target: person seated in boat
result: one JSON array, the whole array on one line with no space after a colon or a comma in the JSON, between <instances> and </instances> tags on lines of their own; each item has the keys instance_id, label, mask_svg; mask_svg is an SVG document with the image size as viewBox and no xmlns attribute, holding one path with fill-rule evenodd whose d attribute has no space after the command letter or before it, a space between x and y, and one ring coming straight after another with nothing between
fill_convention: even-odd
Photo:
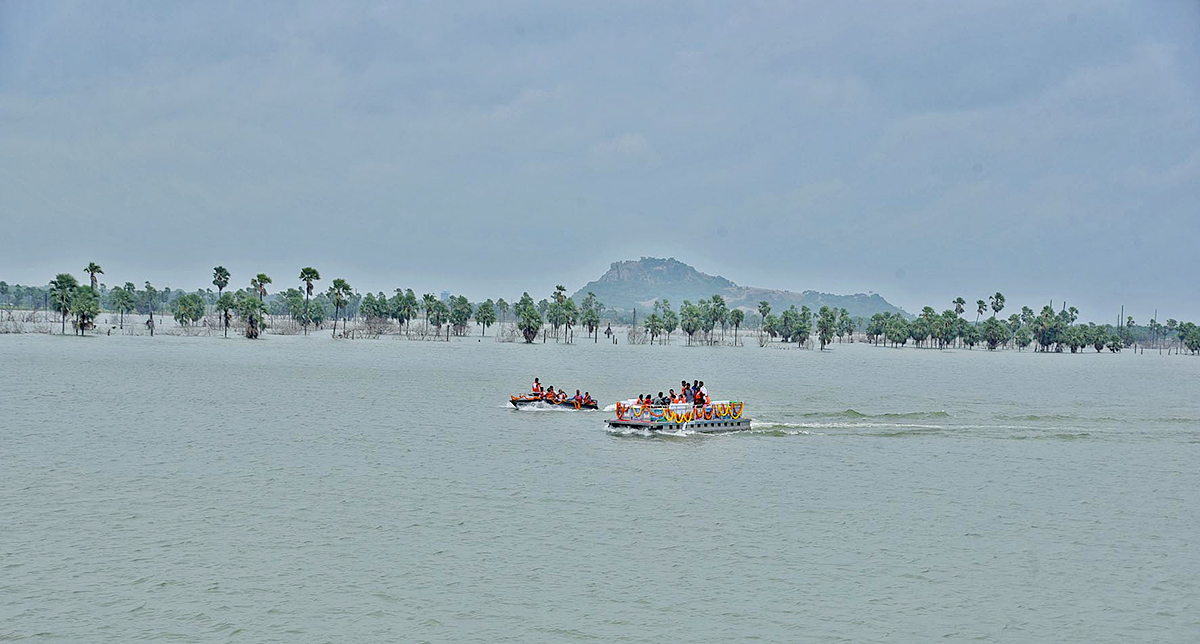
<instances>
[{"instance_id":1,"label":"person seated in boat","mask_svg":"<svg viewBox=\"0 0 1200 644\"><path fill-rule=\"evenodd\" d=\"M579 390L577 390L575 395L573 399L577 405L583 405L584 399Z\"/></svg>"},{"instance_id":2,"label":"person seated in boat","mask_svg":"<svg viewBox=\"0 0 1200 644\"><path fill-rule=\"evenodd\" d=\"M643 408L649 408L653 403L651 395L648 393L644 395L642 404Z\"/></svg>"},{"instance_id":3,"label":"person seated in boat","mask_svg":"<svg viewBox=\"0 0 1200 644\"><path fill-rule=\"evenodd\" d=\"M675 389L669 389L669 400L670 404L675 404L679 402L679 398L676 394Z\"/></svg>"},{"instance_id":4,"label":"person seated in boat","mask_svg":"<svg viewBox=\"0 0 1200 644\"><path fill-rule=\"evenodd\" d=\"M594 399L592 399L589 392L584 392L583 403L585 405L590 405L595 403Z\"/></svg>"},{"instance_id":5,"label":"person seated in boat","mask_svg":"<svg viewBox=\"0 0 1200 644\"><path fill-rule=\"evenodd\" d=\"M656 399L655 400L655 404L659 406L665 406L669 404L669 401L660 390Z\"/></svg>"},{"instance_id":6,"label":"person seated in boat","mask_svg":"<svg viewBox=\"0 0 1200 644\"><path fill-rule=\"evenodd\" d=\"M635 404L636 407L641 407L643 404L643 396L639 394L638 398Z\"/></svg>"},{"instance_id":7,"label":"person seated in boat","mask_svg":"<svg viewBox=\"0 0 1200 644\"><path fill-rule=\"evenodd\" d=\"M547 389L543 397L546 400L552 402L556 399L556 394L553 385L550 385Z\"/></svg>"},{"instance_id":8,"label":"person seated in boat","mask_svg":"<svg viewBox=\"0 0 1200 644\"><path fill-rule=\"evenodd\" d=\"M543 390L538 378L535 377L532 387L532 396L538 398L542 397Z\"/></svg>"}]
</instances>

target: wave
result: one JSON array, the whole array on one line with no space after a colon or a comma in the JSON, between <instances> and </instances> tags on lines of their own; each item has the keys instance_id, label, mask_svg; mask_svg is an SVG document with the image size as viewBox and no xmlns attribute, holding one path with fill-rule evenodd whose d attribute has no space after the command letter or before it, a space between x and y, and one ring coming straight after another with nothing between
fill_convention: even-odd
<instances>
[{"instance_id":1,"label":"wave","mask_svg":"<svg viewBox=\"0 0 1200 644\"><path fill-rule=\"evenodd\" d=\"M503 405L512 411L530 412L553 411L553 412L566 411L577 411L572 408L558 405L552 405L542 402L536 402L531 404L525 405L519 408L514 407L510 404Z\"/></svg>"},{"instance_id":2,"label":"wave","mask_svg":"<svg viewBox=\"0 0 1200 644\"><path fill-rule=\"evenodd\" d=\"M806 418L828 418L832 417L853 418L882 418L915 419L949 418L950 414L945 411L889 412L877 414L866 414L850 408L842 411L826 412L807 412L799 415Z\"/></svg>"},{"instance_id":3,"label":"wave","mask_svg":"<svg viewBox=\"0 0 1200 644\"><path fill-rule=\"evenodd\" d=\"M1074 420L1078 418L1074 416L1065 414L1049 414L1039 415L1035 414L1013 415L1008 415L998 414L993 417L999 420L1020 421L1051 421Z\"/></svg>"}]
</instances>

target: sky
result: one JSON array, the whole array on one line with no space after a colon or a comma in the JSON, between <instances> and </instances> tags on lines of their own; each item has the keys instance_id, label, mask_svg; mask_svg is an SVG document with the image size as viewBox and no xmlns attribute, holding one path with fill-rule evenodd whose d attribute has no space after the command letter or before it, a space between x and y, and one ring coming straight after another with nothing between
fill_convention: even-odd
<instances>
[{"instance_id":1,"label":"sky","mask_svg":"<svg viewBox=\"0 0 1200 644\"><path fill-rule=\"evenodd\" d=\"M1004 292L1010 307L1067 301L1087 320L1115 320L1122 305L1138 320L1200 317L1200 2L1181 1L653 2L34 2L0 0L0 280L37 285L96 260L109 284L146 282L188 290L210 286L212 267L224 264L238 286L264 271L283 289L309 264L364 291L454 292L472 298L548 295L558 283L574 291L620 260L668 256L747 286L842 293L876 292L910 312Z\"/></svg>"}]
</instances>

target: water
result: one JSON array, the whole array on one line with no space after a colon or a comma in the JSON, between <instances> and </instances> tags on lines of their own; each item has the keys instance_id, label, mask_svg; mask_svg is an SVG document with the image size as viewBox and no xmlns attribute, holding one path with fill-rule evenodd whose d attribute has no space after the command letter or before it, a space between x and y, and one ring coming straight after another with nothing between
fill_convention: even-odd
<instances>
[{"instance_id":1,"label":"water","mask_svg":"<svg viewBox=\"0 0 1200 644\"><path fill-rule=\"evenodd\" d=\"M1046 355L834 346L832 351L599 345L527 346L470 340L439 344L388 339L336 342L323 335L262 339L5 336L0 344L0 640L119 642L138 640L281 642L803 641L808 642L1194 642L1200 639L1200 473L1200 358L1150 355ZM535 374L546 384L587 389L603 403L702 377L716 398L745 399L755 431L715 436L617 435L604 431L601 412L518 412L502 408L508 394L525 388Z\"/></svg>"}]
</instances>

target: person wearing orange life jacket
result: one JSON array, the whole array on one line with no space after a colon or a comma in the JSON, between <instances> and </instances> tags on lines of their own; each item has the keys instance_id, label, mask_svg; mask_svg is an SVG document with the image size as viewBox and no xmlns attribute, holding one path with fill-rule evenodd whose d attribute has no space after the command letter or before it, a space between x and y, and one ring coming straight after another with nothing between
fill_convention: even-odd
<instances>
[{"instance_id":1,"label":"person wearing orange life jacket","mask_svg":"<svg viewBox=\"0 0 1200 644\"><path fill-rule=\"evenodd\" d=\"M552 385L547 388L547 389L542 399L552 402L554 401L556 396L555 391Z\"/></svg>"},{"instance_id":2,"label":"person wearing orange life jacket","mask_svg":"<svg viewBox=\"0 0 1200 644\"><path fill-rule=\"evenodd\" d=\"M583 398L583 404L586 405L594 404L596 402L591 397L589 392L585 392Z\"/></svg>"},{"instance_id":3,"label":"person wearing orange life jacket","mask_svg":"<svg viewBox=\"0 0 1200 644\"><path fill-rule=\"evenodd\" d=\"M536 397L541 397L543 393L543 390L538 378L535 377L532 387L532 395Z\"/></svg>"}]
</instances>

